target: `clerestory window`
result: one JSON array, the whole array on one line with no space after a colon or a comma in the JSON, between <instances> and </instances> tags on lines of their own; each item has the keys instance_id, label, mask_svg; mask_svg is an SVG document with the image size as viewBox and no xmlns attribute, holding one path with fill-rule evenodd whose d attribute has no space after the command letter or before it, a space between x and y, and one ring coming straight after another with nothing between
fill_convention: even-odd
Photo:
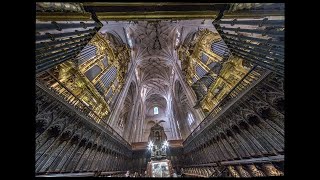
<instances>
[{"instance_id":1,"label":"clerestory window","mask_svg":"<svg viewBox=\"0 0 320 180\"><path fill-rule=\"evenodd\" d=\"M154 107L154 114L158 114L158 107Z\"/></svg>"},{"instance_id":2,"label":"clerestory window","mask_svg":"<svg viewBox=\"0 0 320 180\"><path fill-rule=\"evenodd\" d=\"M188 116L188 121L189 125L193 125L192 124L194 121L194 119L191 113L189 113Z\"/></svg>"}]
</instances>

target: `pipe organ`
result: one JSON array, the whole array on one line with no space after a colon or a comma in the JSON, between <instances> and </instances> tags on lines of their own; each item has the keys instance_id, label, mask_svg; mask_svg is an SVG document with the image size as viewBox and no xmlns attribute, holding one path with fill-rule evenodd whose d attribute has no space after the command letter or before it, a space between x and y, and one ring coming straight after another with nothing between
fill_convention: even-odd
<instances>
[{"instance_id":1,"label":"pipe organ","mask_svg":"<svg viewBox=\"0 0 320 180\"><path fill-rule=\"evenodd\" d=\"M205 29L197 32L194 36L194 38L190 43L181 45L178 51L187 83L192 87L197 97L197 104L195 104L194 108L201 108L206 114L212 111L213 109L230 91L249 71L253 66L248 65L242 58L236 57L231 54L223 40L219 34ZM251 74L252 78L257 78L261 75L257 72Z\"/></svg>"},{"instance_id":2,"label":"pipe organ","mask_svg":"<svg viewBox=\"0 0 320 180\"><path fill-rule=\"evenodd\" d=\"M92 110L87 114L91 117L98 123L102 121L107 124L109 123L108 116L123 85L128 66L130 54L127 46L121 45L115 49L109 45L110 41L105 38L102 34L97 33L92 39L76 57L74 61L67 61L59 64L47 70L37 74L37 80L49 88L54 90L58 94L62 96L71 104L80 109L88 109Z\"/></svg>"}]
</instances>

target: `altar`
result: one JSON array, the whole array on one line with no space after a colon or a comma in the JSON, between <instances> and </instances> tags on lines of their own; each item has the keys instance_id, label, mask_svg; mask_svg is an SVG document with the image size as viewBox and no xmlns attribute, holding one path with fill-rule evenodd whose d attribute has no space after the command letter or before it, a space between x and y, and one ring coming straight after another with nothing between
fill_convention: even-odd
<instances>
[{"instance_id":1,"label":"altar","mask_svg":"<svg viewBox=\"0 0 320 180\"><path fill-rule=\"evenodd\" d=\"M148 163L147 168L147 173L148 177L172 177L173 172L172 169L171 161L167 159L163 159L165 160L152 160Z\"/></svg>"},{"instance_id":2,"label":"altar","mask_svg":"<svg viewBox=\"0 0 320 180\"><path fill-rule=\"evenodd\" d=\"M157 123L152 127L151 126L151 131L149 136L149 140L148 149L150 151L151 155L150 161L148 162L147 169L147 176L150 177L172 177L173 173L171 161L167 159L167 153L166 151L169 146L165 132L163 127L158 124L161 122Z\"/></svg>"}]
</instances>

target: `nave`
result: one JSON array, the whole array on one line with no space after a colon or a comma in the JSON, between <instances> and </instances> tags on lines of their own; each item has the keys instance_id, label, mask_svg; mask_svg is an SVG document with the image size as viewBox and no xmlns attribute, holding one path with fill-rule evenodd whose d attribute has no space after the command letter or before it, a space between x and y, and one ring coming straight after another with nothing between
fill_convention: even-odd
<instances>
[{"instance_id":1,"label":"nave","mask_svg":"<svg viewBox=\"0 0 320 180\"><path fill-rule=\"evenodd\" d=\"M239 177L284 176L285 137L284 58L284 3L278 3L143 3L87 2L80 3L66 2L36 2L35 60L35 79L36 83L35 102L35 177Z\"/></svg>"}]
</instances>

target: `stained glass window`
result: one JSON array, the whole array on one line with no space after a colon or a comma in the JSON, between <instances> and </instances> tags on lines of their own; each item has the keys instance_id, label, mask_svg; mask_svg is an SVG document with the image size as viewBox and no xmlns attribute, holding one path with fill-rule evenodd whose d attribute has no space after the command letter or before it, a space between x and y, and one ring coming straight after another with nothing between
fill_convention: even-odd
<instances>
[{"instance_id":1,"label":"stained glass window","mask_svg":"<svg viewBox=\"0 0 320 180\"><path fill-rule=\"evenodd\" d=\"M154 107L154 114L158 114L158 107Z\"/></svg>"}]
</instances>

